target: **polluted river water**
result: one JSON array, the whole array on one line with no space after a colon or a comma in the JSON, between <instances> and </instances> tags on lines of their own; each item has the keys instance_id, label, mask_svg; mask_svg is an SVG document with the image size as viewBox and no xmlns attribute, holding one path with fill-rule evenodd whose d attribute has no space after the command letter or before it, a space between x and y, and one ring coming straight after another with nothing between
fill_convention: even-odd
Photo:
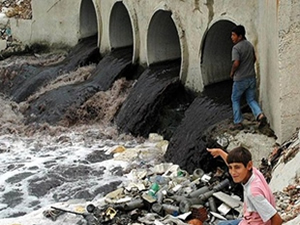
<instances>
[{"instance_id":1,"label":"polluted river water","mask_svg":"<svg viewBox=\"0 0 300 225\"><path fill-rule=\"evenodd\" d=\"M120 133L110 122L120 106L128 94L132 84L124 79L117 80L109 91L100 91L94 99L79 110L77 124L68 127L64 126L34 123L25 125L22 113L32 99L36 98L51 89L82 81L80 77L89 77L97 66L90 64L61 76L48 85L39 90L35 95L29 97L28 102L14 103L4 96L1 97L1 105L2 113L1 117L0 156L1 165L0 170L0 197L1 201L0 208L1 214L0 224L6 225L19 224L25 225L34 224L74 224L81 221L77 215L63 214L54 222L42 214L52 206L63 208L79 212L83 212L87 205L91 203L98 205L103 203L103 198L106 194L115 190L118 186L131 180L130 171L138 168L149 167L160 164L163 160L169 143L159 135L151 134L149 138L139 138ZM37 55L33 57L17 57L1 62L4 69L13 63L21 65L30 61L39 65L51 64L56 60L61 61L65 56L50 55L42 56ZM98 106L99 114L92 122L85 121L86 110L93 104ZM258 141L264 142L267 154L273 148L275 141L273 137L267 138L264 135L264 139L258 139ZM229 138L231 145L247 138L241 134L240 140L234 140ZM105 102L98 103L99 95ZM252 135L249 131L250 139L254 140Z\"/></svg>"}]
</instances>

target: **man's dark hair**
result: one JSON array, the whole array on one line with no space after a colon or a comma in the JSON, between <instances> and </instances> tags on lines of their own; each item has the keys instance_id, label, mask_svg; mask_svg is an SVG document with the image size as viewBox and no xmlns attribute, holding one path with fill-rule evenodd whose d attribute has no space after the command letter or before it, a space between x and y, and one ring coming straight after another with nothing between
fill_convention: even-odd
<instances>
[{"instance_id":1,"label":"man's dark hair","mask_svg":"<svg viewBox=\"0 0 300 225\"><path fill-rule=\"evenodd\" d=\"M227 158L227 162L228 164L233 163L242 163L246 168L248 164L252 159L252 156L250 151L247 149L243 147L237 147L230 151L229 152Z\"/></svg>"},{"instance_id":2,"label":"man's dark hair","mask_svg":"<svg viewBox=\"0 0 300 225\"><path fill-rule=\"evenodd\" d=\"M236 33L239 37L241 34L244 39L245 37L246 32L244 26L240 25L238 25L232 28L232 32Z\"/></svg>"}]
</instances>

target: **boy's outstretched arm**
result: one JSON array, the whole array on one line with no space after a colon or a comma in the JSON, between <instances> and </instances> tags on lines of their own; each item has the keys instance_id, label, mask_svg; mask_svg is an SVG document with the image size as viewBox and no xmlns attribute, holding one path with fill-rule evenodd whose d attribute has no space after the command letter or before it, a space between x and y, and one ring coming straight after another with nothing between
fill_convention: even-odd
<instances>
[{"instance_id":1,"label":"boy's outstretched arm","mask_svg":"<svg viewBox=\"0 0 300 225\"><path fill-rule=\"evenodd\" d=\"M219 148L207 148L207 151L211 153L211 155L215 158L219 156L223 159L226 164L227 164L227 156L228 154L226 152Z\"/></svg>"},{"instance_id":2,"label":"boy's outstretched arm","mask_svg":"<svg viewBox=\"0 0 300 225\"><path fill-rule=\"evenodd\" d=\"M282 219L278 213L276 213L271 219L271 225L281 225L283 221L282 220Z\"/></svg>"}]
</instances>

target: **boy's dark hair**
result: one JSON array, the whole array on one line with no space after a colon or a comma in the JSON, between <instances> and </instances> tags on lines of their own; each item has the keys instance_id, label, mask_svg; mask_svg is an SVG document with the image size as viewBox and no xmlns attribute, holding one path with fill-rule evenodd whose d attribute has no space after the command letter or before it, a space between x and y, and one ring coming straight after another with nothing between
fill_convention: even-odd
<instances>
[{"instance_id":1,"label":"boy's dark hair","mask_svg":"<svg viewBox=\"0 0 300 225\"><path fill-rule=\"evenodd\" d=\"M241 34L244 39L245 37L246 32L244 26L240 25L238 25L232 28L232 32L236 33L239 37Z\"/></svg>"},{"instance_id":2,"label":"boy's dark hair","mask_svg":"<svg viewBox=\"0 0 300 225\"><path fill-rule=\"evenodd\" d=\"M243 147L237 147L230 151L229 152L227 158L227 162L228 164L233 163L242 163L246 168L248 164L252 159L252 156L250 151L247 149Z\"/></svg>"}]
</instances>

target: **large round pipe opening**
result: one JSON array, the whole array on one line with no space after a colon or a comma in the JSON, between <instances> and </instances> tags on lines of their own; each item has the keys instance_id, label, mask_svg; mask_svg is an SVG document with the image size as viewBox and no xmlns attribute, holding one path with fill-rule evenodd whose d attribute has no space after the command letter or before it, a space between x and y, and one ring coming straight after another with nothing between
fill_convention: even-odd
<instances>
[{"instance_id":1,"label":"large round pipe opening","mask_svg":"<svg viewBox=\"0 0 300 225\"><path fill-rule=\"evenodd\" d=\"M122 2L117 2L113 7L110 18L110 28L109 26L110 43L112 48L118 48L122 47L133 46L133 33L132 26L129 14L126 8Z\"/></svg>"},{"instance_id":2,"label":"large round pipe opening","mask_svg":"<svg viewBox=\"0 0 300 225\"><path fill-rule=\"evenodd\" d=\"M229 21L224 20L216 22L214 25L212 25L204 37L202 45L201 71L202 72L203 82L204 86L214 83L230 79L230 72L232 63L231 62L231 53L233 45L231 38L231 31L235 24Z\"/></svg>"},{"instance_id":3,"label":"large round pipe opening","mask_svg":"<svg viewBox=\"0 0 300 225\"><path fill-rule=\"evenodd\" d=\"M160 10L155 13L151 20L148 30L147 39L147 45L148 63L149 65L155 63L159 62L172 60L181 58L181 52L179 36L175 25L173 21L171 16L171 12L167 11Z\"/></svg>"},{"instance_id":4,"label":"large round pipe opening","mask_svg":"<svg viewBox=\"0 0 300 225\"><path fill-rule=\"evenodd\" d=\"M92 36L97 34L98 32L98 26L96 12L94 5L92 0L83 0L81 4L80 15L80 38L84 38Z\"/></svg>"}]
</instances>

